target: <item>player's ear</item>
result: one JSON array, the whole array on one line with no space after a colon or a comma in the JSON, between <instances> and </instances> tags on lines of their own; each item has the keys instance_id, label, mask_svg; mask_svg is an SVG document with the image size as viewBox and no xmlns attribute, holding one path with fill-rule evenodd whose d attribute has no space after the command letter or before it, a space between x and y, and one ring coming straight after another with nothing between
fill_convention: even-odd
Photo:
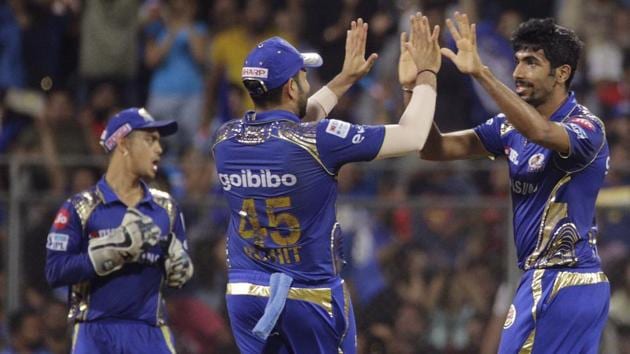
<instances>
[{"instance_id":1,"label":"player's ear","mask_svg":"<svg viewBox=\"0 0 630 354\"><path fill-rule=\"evenodd\" d=\"M129 136L125 136L127 137L123 137L118 140L116 149L118 149L123 156L128 156L130 143Z\"/></svg>"},{"instance_id":2,"label":"player's ear","mask_svg":"<svg viewBox=\"0 0 630 354\"><path fill-rule=\"evenodd\" d=\"M292 78L290 79L289 79L285 85L285 87L290 98L295 99L297 99L299 95L299 89L296 81Z\"/></svg>"},{"instance_id":3,"label":"player's ear","mask_svg":"<svg viewBox=\"0 0 630 354\"><path fill-rule=\"evenodd\" d=\"M555 73L556 81L563 84L568 80L570 76L572 71L571 67L567 64L565 64L560 66L555 69Z\"/></svg>"}]
</instances>

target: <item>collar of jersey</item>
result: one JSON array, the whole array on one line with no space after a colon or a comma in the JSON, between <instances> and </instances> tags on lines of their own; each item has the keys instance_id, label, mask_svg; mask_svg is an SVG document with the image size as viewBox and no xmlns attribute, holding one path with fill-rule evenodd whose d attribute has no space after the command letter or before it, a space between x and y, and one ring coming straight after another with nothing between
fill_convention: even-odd
<instances>
[{"instance_id":1,"label":"collar of jersey","mask_svg":"<svg viewBox=\"0 0 630 354\"><path fill-rule=\"evenodd\" d=\"M574 109L576 107L577 103L574 92L570 91L567 98L561 106L553 113L551 117L551 121L560 122L564 120Z\"/></svg>"},{"instance_id":2,"label":"collar of jersey","mask_svg":"<svg viewBox=\"0 0 630 354\"><path fill-rule=\"evenodd\" d=\"M245 124L255 125L256 124L262 124L271 122L276 121L285 121L300 122L300 118L293 113L285 110L271 110L269 111L258 112L252 111L248 111L245 115L243 120Z\"/></svg>"},{"instance_id":3,"label":"collar of jersey","mask_svg":"<svg viewBox=\"0 0 630 354\"><path fill-rule=\"evenodd\" d=\"M101 193L104 199L105 204L116 202L122 203L116 194L109 185L105 179L103 175L97 184L97 188ZM146 184L141 180L140 183L144 193L144 197L142 199L139 203L151 202L152 196Z\"/></svg>"}]
</instances>

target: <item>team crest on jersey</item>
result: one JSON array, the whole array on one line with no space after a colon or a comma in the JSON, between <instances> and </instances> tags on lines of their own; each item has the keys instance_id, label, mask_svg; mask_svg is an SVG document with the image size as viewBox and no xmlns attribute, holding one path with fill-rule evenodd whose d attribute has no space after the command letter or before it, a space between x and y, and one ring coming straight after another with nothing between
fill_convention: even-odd
<instances>
[{"instance_id":1,"label":"team crest on jersey","mask_svg":"<svg viewBox=\"0 0 630 354\"><path fill-rule=\"evenodd\" d=\"M346 138L349 132L351 126L350 123L337 120L334 119L329 121L327 126L326 129L326 133L328 133L337 136L341 138Z\"/></svg>"},{"instance_id":2,"label":"team crest on jersey","mask_svg":"<svg viewBox=\"0 0 630 354\"><path fill-rule=\"evenodd\" d=\"M540 153L537 153L530 157L528 161L528 170L529 172L533 172L541 170L544 166L545 158L544 154Z\"/></svg>"},{"instance_id":3,"label":"team crest on jersey","mask_svg":"<svg viewBox=\"0 0 630 354\"><path fill-rule=\"evenodd\" d=\"M53 225L55 229L59 230L64 229L67 225L69 221L69 212L67 209L63 208L61 209L60 209L55 218L54 221Z\"/></svg>"},{"instance_id":4,"label":"team crest on jersey","mask_svg":"<svg viewBox=\"0 0 630 354\"><path fill-rule=\"evenodd\" d=\"M502 136L513 130L515 128L508 122L504 122L501 124L500 131L500 135Z\"/></svg>"},{"instance_id":5,"label":"team crest on jersey","mask_svg":"<svg viewBox=\"0 0 630 354\"><path fill-rule=\"evenodd\" d=\"M506 320L503 327L505 329L507 329L512 326L515 321L516 317L516 309L514 305L512 303L507 314Z\"/></svg>"}]
</instances>

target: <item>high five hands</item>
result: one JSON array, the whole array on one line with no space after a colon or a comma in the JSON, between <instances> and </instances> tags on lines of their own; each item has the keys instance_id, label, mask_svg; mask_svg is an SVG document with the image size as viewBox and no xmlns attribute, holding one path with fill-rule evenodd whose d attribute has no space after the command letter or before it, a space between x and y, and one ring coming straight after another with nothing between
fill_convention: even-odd
<instances>
[{"instance_id":1,"label":"high five hands","mask_svg":"<svg viewBox=\"0 0 630 354\"><path fill-rule=\"evenodd\" d=\"M457 27L450 18L446 20L447 26L456 44L458 52L456 54L451 50L447 48L442 48L441 53L452 61L462 73L474 76L479 75L484 67L478 53L476 39L476 24L470 24L467 15L454 12Z\"/></svg>"},{"instance_id":2,"label":"high five hands","mask_svg":"<svg viewBox=\"0 0 630 354\"><path fill-rule=\"evenodd\" d=\"M400 84L406 88L414 85L417 74L421 71L427 69L437 72L441 64L440 53L451 60L463 74L479 75L484 67L479 56L477 49L475 24L470 25L467 15L455 11L455 24L450 18L445 21L457 47L457 54L448 48L440 48L438 41L440 28L436 25L431 33L428 19L420 13L411 16L410 23L410 34L408 39L405 32L401 33L400 42L401 55L399 59L398 72Z\"/></svg>"},{"instance_id":3,"label":"high five hands","mask_svg":"<svg viewBox=\"0 0 630 354\"><path fill-rule=\"evenodd\" d=\"M400 39L401 55L399 61L399 79L401 84L405 87L412 85L415 81L419 73L423 71L431 71L436 73L440 70L441 62L440 48L438 43L440 28L436 25L431 32L428 18L419 12L410 17L410 34L408 39L407 34L403 32Z\"/></svg>"},{"instance_id":4,"label":"high five hands","mask_svg":"<svg viewBox=\"0 0 630 354\"><path fill-rule=\"evenodd\" d=\"M359 79L370 71L370 70L379 56L373 52L366 60L365 55L368 28L368 24L360 18L357 20L351 22L350 28L347 32L345 48L345 57L341 73L344 74L354 81Z\"/></svg>"}]
</instances>

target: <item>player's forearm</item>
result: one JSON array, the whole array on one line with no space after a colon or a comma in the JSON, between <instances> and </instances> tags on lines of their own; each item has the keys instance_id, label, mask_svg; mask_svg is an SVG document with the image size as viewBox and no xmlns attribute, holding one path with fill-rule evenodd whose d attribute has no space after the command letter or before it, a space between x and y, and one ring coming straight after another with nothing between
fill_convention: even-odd
<instances>
[{"instance_id":1,"label":"player's forearm","mask_svg":"<svg viewBox=\"0 0 630 354\"><path fill-rule=\"evenodd\" d=\"M49 284L53 287L66 286L78 283L82 281L88 280L96 277L96 274L87 254L64 255L56 254L50 254L47 256L46 271L46 278Z\"/></svg>"},{"instance_id":2,"label":"player's forearm","mask_svg":"<svg viewBox=\"0 0 630 354\"><path fill-rule=\"evenodd\" d=\"M484 67L479 74L474 76L476 80L480 83L497 104L508 120L516 129L528 139L534 142L539 142L550 128L551 123L543 117L540 114L535 108L522 99L508 87L495 77L488 67Z\"/></svg>"},{"instance_id":3,"label":"player's forearm","mask_svg":"<svg viewBox=\"0 0 630 354\"><path fill-rule=\"evenodd\" d=\"M433 122L430 129L426 142L420 152L420 158L427 160L441 160L445 159L446 154L445 153L443 143L443 137L437 126L436 122Z\"/></svg>"},{"instance_id":4,"label":"player's forearm","mask_svg":"<svg viewBox=\"0 0 630 354\"><path fill-rule=\"evenodd\" d=\"M435 89L436 83L435 76L430 73L426 72L419 75L417 82L418 85L413 89L413 94L409 103L402 115L398 125L387 125L384 141L377 157L382 158L396 156L415 151L421 150L425 143L429 133L435 111L435 106L437 94Z\"/></svg>"}]
</instances>

